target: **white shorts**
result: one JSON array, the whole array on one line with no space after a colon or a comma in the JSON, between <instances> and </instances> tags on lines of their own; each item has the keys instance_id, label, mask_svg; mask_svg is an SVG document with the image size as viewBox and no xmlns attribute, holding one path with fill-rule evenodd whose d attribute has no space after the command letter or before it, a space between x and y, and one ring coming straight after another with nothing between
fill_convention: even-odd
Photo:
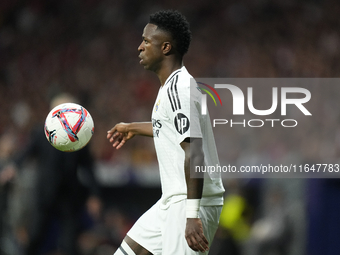
<instances>
[{"instance_id":1,"label":"white shorts","mask_svg":"<svg viewBox=\"0 0 340 255\"><path fill-rule=\"evenodd\" d=\"M208 251L203 253L193 251L188 245L185 238L186 216L185 217L186 200L182 200L171 205L166 211L159 208L159 201L140 217L127 234L131 238L136 242L155 255L199 255L208 255ZM218 226L222 206L201 206L199 213L203 226L204 233L210 245L211 244Z\"/></svg>"}]
</instances>

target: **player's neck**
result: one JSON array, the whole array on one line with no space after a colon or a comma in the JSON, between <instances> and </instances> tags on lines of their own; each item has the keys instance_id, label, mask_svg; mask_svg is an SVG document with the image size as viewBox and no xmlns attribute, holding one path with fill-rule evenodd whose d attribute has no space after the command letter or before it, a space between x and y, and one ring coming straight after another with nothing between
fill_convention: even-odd
<instances>
[{"instance_id":1,"label":"player's neck","mask_svg":"<svg viewBox=\"0 0 340 255\"><path fill-rule=\"evenodd\" d=\"M173 62L170 64L164 65L162 69L161 68L159 72L157 72L157 75L160 81L162 87L164 85L168 77L175 71L181 68L182 68L183 64L182 59L181 61Z\"/></svg>"}]
</instances>

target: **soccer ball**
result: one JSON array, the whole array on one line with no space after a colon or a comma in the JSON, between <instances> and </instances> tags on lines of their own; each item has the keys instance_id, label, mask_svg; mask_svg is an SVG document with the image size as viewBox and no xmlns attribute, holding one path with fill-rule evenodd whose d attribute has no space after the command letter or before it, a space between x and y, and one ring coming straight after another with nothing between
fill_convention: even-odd
<instances>
[{"instance_id":1,"label":"soccer ball","mask_svg":"<svg viewBox=\"0 0 340 255\"><path fill-rule=\"evenodd\" d=\"M71 152L79 150L86 146L90 140L94 132L94 123L92 118L89 112L85 108L78 104L72 103L64 103L57 106L51 110L47 116L44 127L45 134L47 139L53 147L61 151L67 152Z\"/></svg>"}]
</instances>

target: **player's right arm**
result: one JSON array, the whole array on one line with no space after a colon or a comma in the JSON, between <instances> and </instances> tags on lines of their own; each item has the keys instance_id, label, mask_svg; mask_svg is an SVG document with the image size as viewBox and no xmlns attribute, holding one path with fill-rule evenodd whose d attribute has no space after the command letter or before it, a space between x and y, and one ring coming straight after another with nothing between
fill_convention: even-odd
<instances>
[{"instance_id":1,"label":"player's right arm","mask_svg":"<svg viewBox=\"0 0 340 255\"><path fill-rule=\"evenodd\" d=\"M139 135L153 137L153 130L152 123L150 122L134 122L132 123L120 123L116 125L110 130L107 133L107 138L111 142L113 147L117 149L121 148L125 143L126 141L132 139L135 135Z\"/></svg>"}]
</instances>

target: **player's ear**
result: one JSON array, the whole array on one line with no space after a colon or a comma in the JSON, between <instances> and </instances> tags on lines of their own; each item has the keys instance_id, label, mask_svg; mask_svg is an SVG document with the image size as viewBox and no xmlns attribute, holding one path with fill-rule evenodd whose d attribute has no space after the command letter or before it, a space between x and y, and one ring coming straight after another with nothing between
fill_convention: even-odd
<instances>
[{"instance_id":1,"label":"player's ear","mask_svg":"<svg viewBox=\"0 0 340 255\"><path fill-rule=\"evenodd\" d=\"M164 55L168 55L170 52L172 48L172 46L170 42L164 42L162 46L162 50Z\"/></svg>"}]
</instances>

